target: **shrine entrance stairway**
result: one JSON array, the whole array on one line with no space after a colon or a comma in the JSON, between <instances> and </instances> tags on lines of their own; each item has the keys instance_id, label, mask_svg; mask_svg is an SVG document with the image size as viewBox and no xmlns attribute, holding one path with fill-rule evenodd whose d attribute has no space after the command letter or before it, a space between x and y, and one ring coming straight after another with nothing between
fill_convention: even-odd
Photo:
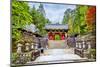
<instances>
[{"instance_id":1,"label":"shrine entrance stairway","mask_svg":"<svg viewBox=\"0 0 100 67\"><path fill-rule=\"evenodd\" d=\"M63 49L67 47L67 42L64 40L49 40L48 43L48 49Z\"/></svg>"}]
</instances>

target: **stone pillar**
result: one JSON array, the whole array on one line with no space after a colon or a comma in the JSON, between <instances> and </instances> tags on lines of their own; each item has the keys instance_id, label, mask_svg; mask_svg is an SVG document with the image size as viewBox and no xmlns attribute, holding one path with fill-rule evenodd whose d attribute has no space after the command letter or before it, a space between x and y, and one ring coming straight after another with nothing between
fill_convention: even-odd
<instances>
[{"instance_id":1,"label":"stone pillar","mask_svg":"<svg viewBox=\"0 0 100 67\"><path fill-rule=\"evenodd\" d=\"M76 41L76 48L78 48L78 43Z\"/></svg>"},{"instance_id":2,"label":"stone pillar","mask_svg":"<svg viewBox=\"0 0 100 67\"><path fill-rule=\"evenodd\" d=\"M30 44L28 43L25 44L26 48L26 51L29 51L30 49L29 45L30 47Z\"/></svg>"},{"instance_id":3,"label":"stone pillar","mask_svg":"<svg viewBox=\"0 0 100 67\"><path fill-rule=\"evenodd\" d=\"M34 49L34 43L31 43L31 49Z\"/></svg>"},{"instance_id":4,"label":"stone pillar","mask_svg":"<svg viewBox=\"0 0 100 67\"><path fill-rule=\"evenodd\" d=\"M85 48L85 41L83 39L82 45L83 43L83 48Z\"/></svg>"},{"instance_id":5,"label":"stone pillar","mask_svg":"<svg viewBox=\"0 0 100 67\"><path fill-rule=\"evenodd\" d=\"M36 42L35 47L35 49L38 49L38 44Z\"/></svg>"},{"instance_id":6,"label":"stone pillar","mask_svg":"<svg viewBox=\"0 0 100 67\"><path fill-rule=\"evenodd\" d=\"M90 41L87 42L88 46L88 49L91 49L91 45Z\"/></svg>"},{"instance_id":7,"label":"stone pillar","mask_svg":"<svg viewBox=\"0 0 100 67\"><path fill-rule=\"evenodd\" d=\"M82 48L82 46L80 42L79 44L79 48Z\"/></svg>"},{"instance_id":8,"label":"stone pillar","mask_svg":"<svg viewBox=\"0 0 100 67\"><path fill-rule=\"evenodd\" d=\"M22 47L23 45L19 43L18 42L17 49L17 53L22 53Z\"/></svg>"}]
</instances>

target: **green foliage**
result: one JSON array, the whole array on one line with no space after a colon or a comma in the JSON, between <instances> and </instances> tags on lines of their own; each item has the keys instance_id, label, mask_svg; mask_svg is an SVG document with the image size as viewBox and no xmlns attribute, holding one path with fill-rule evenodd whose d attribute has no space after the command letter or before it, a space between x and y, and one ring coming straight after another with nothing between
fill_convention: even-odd
<instances>
[{"instance_id":1,"label":"green foliage","mask_svg":"<svg viewBox=\"0 0 100 67\"><path fill-rule=\"evenodd\" d=\"M68 22L67 17L68 16L64 16L63 19L62 23L65 24Z\"/></svg>"},{"instance_id":2,"label":"green foliage","mask_svg":"<svg viewBox=\"0 0 100 67\"><path fill-rule=\"evenodd\" d=\"M71 9L67 9L64 14L65 14L63 18L62 24L63 23L64 24L68 23L69 20L71 15L70 16L71 12Z\"/></svg>"},{"instance_id":3,"label":"green foliage","mask_svg":"<svg viewBox=\"0 0 100 67\"><path fill-rule=\"evenodd\" d=\"M73 31L78 33L80 34L83 34L87 32L86 29L87 31L86 26L86 22L85 17L86 15L85 14L87 10L87 6L78 6L77 5L76 10L75 14L76 12L75 19L75 24L74 24L76 28L73 28L78 30Z\"/></svg>"},{"instance_id":4,"label":"green foliage","mask_svg":"<svg viewBox=\"0 0 100 67\"><path fill-rule=\"evenodd\" d=\"M18 60L19 56L20 55L16 53L12 53L11 57L12 63L14 63Z\"/></svg>"},{"instance_id":5,"label":"green foliage","mask_svg":"<svg viewBox=\"0 0 100 67\"><path fill-rule=\"evenodd\" d=\"M74 14L75 16L75 11L70 9L67 9L65 12L64 18L62 23L64 24L68 24L69 28L68 34L72 35L74 31L73 29L73 25L75 17Z\"/></svg>"},{"instance_id":6,"label":"green foliage","mask_svg":"<svg viewBox=\"0 0 100 67\"><path fill-rule=\"evenodd\" d=\"M12 0L12 18L11 16L12 22L12 38L15 39L16 39L16 41L20 39L21 37L21 32L19 32L18 28L22 28L26 25L31 23L32 21L32 17L29 12L29 7L27 3L26 2L22 2L14 0Z\"/></svg>"},{"instance_id":7,"label":"green foliage","mask_svg":"<svg viewBox=\"0 0 100 67\"><path fill-rule=\"evenodd\" d=\"M92 53L93 59L96 59L96 49L91 49L90 51L91 55Z\"/></svg>"},{"instance_id":8,"label":"green foliage","mask_svg":"<svg viewBox=\"0 0 100 67\"><path fill-rule=\"evenodd\" d=\"M57 33L55 36L55 40L60 40L60 37Z\"/></svg>"},{"instance_id":9,"label":"green foliage","mask_svg":"<svg viewBox=\"0 0 100 67\"><path fill-rule=\"evenodd\" d=\"M46 34L46 31L44 29L45 24L47 24L51 22L47 19L45 18L44 13L42 13L42 9L44 11L43 7L42 8L40 7L41 8L41 11L40 10L38 11L38 10L36 10L35 8L32 8L30 12L31 15L32 15L32 20L34 21L32 23L36 25L36 27L39 29L39 31L38 30L39 34L43 35ZM40 5L41 6L41 5Z\"/></svg>"},{"instance_id":10,"label":"green foliage","mask_svg":"<svg viewBox=\"0 0 100 67\"><path fill-rule=\"evenodd\" d=\"M89 51L88 58L92 59L96 59L96 49L89 49Z\"/></svg>"},{"instance_id":11,"label":"green foliage","mask_svg":"<svg viewBox=\"0 0 100 67\"><path fill-rule=\"evenodd\" d=\"M85 17L86 19L86 14L88 7L89 6L76 6L76 9L73 10L69 9L66 10L65 13L63 21L63 24L68 24L69 28L69 32L68 33L69 35L73 35L77 33L81 35L82 35L88 32L87 25L86 27L86 22Z\"/></svg>"},{"instance_id":12,"label":"green foliage","mask_svg":"<svg viewBox=\"0 0 100 67\"><path fill-rule=\"evenodd\" d=\"M45 13L45 10L43 10L44 9L42 3L40 6L41 6L42 5L42 8L41 7L38 8L41 9L40 11L39 9L39 11L35 9L35 8L34 6L31 10L29 7L27 2L23 2L15 0L13 0L12 3L12 15L11 19L12 23L12 35L13 45L17 44L15 43L21 41L23 39L22 34L18 29L20 29L18 28L22 29L27 25L29 25L33 23L39 31L37 32L42 35L46 34L46 31L44 29L45 24L50 23L50 21L49 20L45 18L44 13L42 13L42 10L44 11Z\"/></svg>"}]
</instances>

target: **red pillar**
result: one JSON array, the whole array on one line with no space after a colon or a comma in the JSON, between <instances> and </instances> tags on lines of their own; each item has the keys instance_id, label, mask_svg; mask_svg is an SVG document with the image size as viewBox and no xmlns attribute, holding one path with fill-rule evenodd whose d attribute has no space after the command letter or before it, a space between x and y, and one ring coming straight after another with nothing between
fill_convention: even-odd
<instances>
[{"instance_id":1,"label":"red pillar","mask_svg":"<svg viewBox=\"0 0 100 67\"><path fill-rule=\"evenodd\" d=\"M49 32L48 35L49 40L54 40L54 36L52 32Z\"/></svg>"},{"instance_id":2,"label":"red pillar","mask_svg":"<svg viewBox=\"0 0 100 67\"><path fill-rule=\"evenodd\" d=\"M62 33L61 36L61 40L65 40L65 33Z\"/></svg>"}]
</instances>

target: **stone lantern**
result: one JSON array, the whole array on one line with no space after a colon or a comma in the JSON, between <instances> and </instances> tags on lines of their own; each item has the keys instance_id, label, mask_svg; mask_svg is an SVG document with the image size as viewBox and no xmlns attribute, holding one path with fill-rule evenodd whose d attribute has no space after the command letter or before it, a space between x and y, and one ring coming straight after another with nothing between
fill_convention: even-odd
<instances>
[{"instance_id":1,"label":"stone lantern","mask_svg":"<svg viewBox=\"0 0 100 67\"><path fill-rule=\"evenodd\" d=\"M26 48L26 51L29 51L30 49L29 45L30 47L30 44L28 43L25 44Z\"/></svg>"},{"instance_id":2,"label":"stone lantern","mask_svg":"<svg viewBox=\"0 0 100 67\"><path fill-rule=\"evenodd\" d=\"M31 49L34 49L34 43L31 43Z\"/></svg>"},{"instance_id":3,"label":"stone lantern","mask_svg":"<svg viewBox=\"0 0 100 67\"><path fill-rule=\"evenodd\" d=\"M17 51L17 53L22 53L22 47L23 45L19 43L18 42L17 48L18 46Z\"/></svg>"},{"instance_id":4,"label":"stone lantern","mask_svg":"<svg viewBox=\"0 0 100 67\"><path fill-rule=\"evenodd\" d=\"M91 44L90 40L87 41L88 49L91 49Z\"/></svg>"},{"instance_id":5,"label":"stone lantern","mask_svg":"<svg viewBox=\"0 0 100 67\"><path fill-rule=\"evenodd\" d=\"M79 43L79 48L82 48L82 46L80 42Z\"/></svg>"},{"instance_id":6,"label":"stone lantern","mask_svg":"<svg viewBox=\"0 0 100 67\"><path fill-rule=\"evenodd\" d=\"M76 41L76 48L78 48L78 43Z\"/></svg>"},{"instance_id":7,"label":"stone lantern","mask_svg":"<svg viewBox=\"0 0 100 67\"><path fill-rule=\"evenodd\" d=\"M35 49L38 49L38 44L36 42L35 47Z\"/></svg>"},{"instance_id":8,"label":"stone lantern","mask_svg":"<svg viewBox=\"0 0 100 67\"><path fill-rule=\"evenodd\" d=\"M83 43L83 48L85 48L85 41L83 39L82 45Z\"/></svg>"}]
</instances>

